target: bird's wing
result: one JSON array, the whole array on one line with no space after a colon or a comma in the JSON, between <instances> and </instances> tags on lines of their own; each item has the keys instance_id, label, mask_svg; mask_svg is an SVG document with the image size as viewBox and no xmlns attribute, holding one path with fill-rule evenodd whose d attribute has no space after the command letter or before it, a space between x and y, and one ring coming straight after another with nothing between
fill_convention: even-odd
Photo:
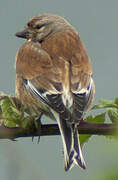
<instances>
[{"instance_id":1,"label":"bird's wing","mask_svg":"<svg viewBox=\"0 0 118 180\"><path fill-rule=\"evenodd\" d=\"M29 88L32 93L40 98L43 102L49 106L57 112L64 115L62 116L66 119L70 118L70 116L66 113L66 108L62 102L62 100L61 95L63 90L62 86L66 71L65 67L66 67L65 63L67 63L62 59L64 58L51 59L51 58L41 47L39 43L29 41L22 45L22 46L18 52L16 58L16 73L22 77L23 81L27 88Z\"/></svg>"},{"instance_id":2,"label":"bird's wing","mask_svg":"<svg viewBox=\"0 0 118 180\"><path fill-rule=\"evenodd\" d=\"M78 118L78 119L82 117L83 112L87 110L90 105L92 101L94 96L95 90L94 82L92 78L92 71L91 64L90 60L85 51L80 52L82 53L75 53L72 58L71 61L71 90L73 94L74 103L73 108L73 117Z\"/></svg>"}]
</instances>

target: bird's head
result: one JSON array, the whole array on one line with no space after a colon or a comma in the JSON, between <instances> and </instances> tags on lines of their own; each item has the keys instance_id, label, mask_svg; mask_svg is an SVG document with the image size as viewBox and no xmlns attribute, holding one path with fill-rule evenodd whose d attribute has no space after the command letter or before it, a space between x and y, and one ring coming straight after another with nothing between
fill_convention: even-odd
<instances>
[{"instance_id":1,"label":"bird's head","mask_svg":"<svg viewBox=\"0 0 118 180\"><path fill-rule=\"evenodd\" d=\"M55 34L58 32L62 32L68 29L72 28L72 26L63 18L62 17L50 14L41 14L43 15L36 16L29 20L29 21L25 27L24 30L21 31L16 33L15 35L18 37L28 39L26 40L31 40L41 42L46 39Z\"/></svg>"}]
</instances>

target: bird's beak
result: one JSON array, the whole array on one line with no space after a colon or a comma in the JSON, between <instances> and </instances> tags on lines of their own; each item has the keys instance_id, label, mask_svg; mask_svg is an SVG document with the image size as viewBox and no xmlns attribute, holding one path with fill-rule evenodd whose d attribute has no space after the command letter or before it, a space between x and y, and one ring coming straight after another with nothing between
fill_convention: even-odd
<instances>
[{"instance_id":1,"label":"bird's beak","mask_svg":"<svg viewBox=\"0 0 118 180\"><path fill-rule=\"evenodd\" d=\"M31 32L26 28L25 29L21 31L16 33L15 36L20 37L18 38L22 38L29 39L30 37Z\"/></svg>"}]
</instances>

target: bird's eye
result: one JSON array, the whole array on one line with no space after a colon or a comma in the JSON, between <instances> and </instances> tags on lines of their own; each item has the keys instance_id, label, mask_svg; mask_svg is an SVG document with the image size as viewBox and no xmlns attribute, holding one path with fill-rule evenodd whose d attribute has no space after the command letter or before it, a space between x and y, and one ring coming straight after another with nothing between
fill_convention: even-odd
<instances>
[{"instance_id":1,"label":"bird's eye","mask_svg":"<svg viewBox=\"0 0 118 180\"><path fill-rule=\"evenodd\" d=\"M39 29L43 27L43 25L38 25L40 24L36 25L36 27L34 28Z\"/></svg>"}]
</instances>

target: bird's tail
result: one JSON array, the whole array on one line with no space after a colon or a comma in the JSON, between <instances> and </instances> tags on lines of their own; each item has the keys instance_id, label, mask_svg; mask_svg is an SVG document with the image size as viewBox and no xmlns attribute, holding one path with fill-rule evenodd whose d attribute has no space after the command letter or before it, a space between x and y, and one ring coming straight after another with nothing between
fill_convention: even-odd
<instances>
[{"instance_id":1,"label":"bird's tail","mask_svg":"<svg viewBox=\"0 0 118 180\"><path fill-rule=\"evenodd\" d=\"M78 166L79 166L84 169L86 168L85 166L85 162L83 158L81 149L79 140L79 136L78 131L74 124L67 124L67 121L60 118L59 118L57 122L58 122L58 124L60 131L63 143L64 151L65 170L66 171L70 170L75 164Z\"/></svg>"}]
</instances>

